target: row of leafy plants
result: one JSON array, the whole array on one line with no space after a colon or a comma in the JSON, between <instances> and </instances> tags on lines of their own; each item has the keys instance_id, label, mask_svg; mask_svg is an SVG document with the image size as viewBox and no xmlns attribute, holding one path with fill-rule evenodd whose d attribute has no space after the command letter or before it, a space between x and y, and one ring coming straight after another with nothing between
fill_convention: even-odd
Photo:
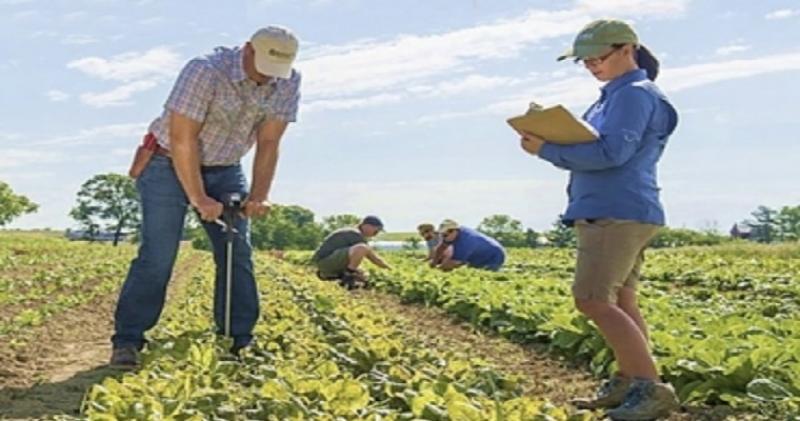
<instances>
[{"instance_id":1,"label":"row of leafy plants","mask_svg":"<svg viewBox=\"0 0 800 421\"><path fill-rule=\"evenodd\" d=\"M745 300L762 299L778 302L785 301L785 306L800 306L800 288L796 287L800 271L800 245L774 245L732 244L725 246L651 250L647 253L642 275L646 281L652 281L651 286L662 290L689 289L696 287L698 297L721 294L729 298ZM518 249L511 253L506 272L536 277L571 278L574 272L575 251L558 249L528 251Z\"/></svg>"},{"instance_id":2,"label":"row of leafy plants","mask_svg":"<svg viewBox=\"0 0 800 421\"><path fill-rule=\"evenodd\" d=\"M211 320L211 287L200 286L210 283L213 272L208 261L198 268L192 285L179 296L155 331L141 370L118 378L109 378L89 391L82 412L91 419L173 419L180 420L221 419L409 420L416 419L443 420L536 420L590 419L591 413L572 413L539 400L521 396L516 380L500 374L481 361L465 359L454 353L443 354L428 350L405 338L397 325L389 318L358 302L336 285L319 281L292 265L263 256L258 261L257 270L262 296L262 317L256 328L256 341L236 361L226 357L226 341L214 335Z\"/></svg>"},{"instance_id":3,"label":"row of leafy plants","mask_svg":"<svg viewBox=\"0 0 800 421\"><path fill-rule=\"evenodd\" d=\"M60 238L36 235L14 234L6 233L0 236L0 306L3 310L0 314L0 342L4 341L3 337L15 334L23 329L42 324L49 319L70 308L89 302L98 296L110 293L117 289L123 280L130 260L136 251L130 246L113 249L99 244L72 243Z\"/></svg>"},{"instance_id":4,"label":"row of leafy plants","mask_svg":"<svg viewBox=\"0 0 800 421\"><path fill-rule=\"evenodd\" d=\"M659 278L643 285L641 303L650 326L654 352L664 377L674 384L683 403L725 404L782 416L800 411L800 319L798 307L791 297L800 288L793 280L797 261L790 259L747 260L737 264L735 256L746 257L749 253L733 253L722 249L716 257L714 249L649 253L647 266L657 266L649 276ZM604 375L615 370L612 355L595 329L574 308L569 290L572 260L569 253L553 251L512 252L510 268L497 274L463 268L450 274L432 270L415 257L391 256L392 271L371 271L376 288L399 295L406 301L438 306L476 326L493 330L513 340L548 343L552 350L573 360L586 362L595 374ZM750 279L748 288L742 286L738 294L730 294L727 286L741 279ZM774 295L759 296L763 291L784 292L791 296L782 301ZM719 268L718 274L697 280L706 269L713 274L712 268ZM304 260L303 254L289 257L297 262ZM792 281L778 282L784 276Z\"/></svg>"}]
</instances>

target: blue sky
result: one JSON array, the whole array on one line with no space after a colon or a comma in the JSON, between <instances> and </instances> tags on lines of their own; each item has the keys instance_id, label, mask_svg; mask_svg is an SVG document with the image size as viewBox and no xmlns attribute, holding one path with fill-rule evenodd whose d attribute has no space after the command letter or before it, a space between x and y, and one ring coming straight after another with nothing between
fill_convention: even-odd
<instances>
[{"instance_id":1,"label":"blue sky","mask_svg":"<svg viewBox=\"0 0 800 421\"><path fill-rule=\"evenodd\" d=\"M563 103L578 113L598 95L598 85L582 67L554 60L584 23L600 17L617 17L633 22L643 42L663 61L659 83L681 112L681 122L660 164L660 184L670 226L726 229L761 204L773 207L800 204L800 134L797 100L800 95L800 5L799 1L625 0L527 1L447 0L370 1L364 0L161 1L73 0L0 0L0 78L4 81L0 103L0 178L41 205L38 213L19 218L11 227L71 227L68 214L80 185L95 173L124 172L147 124L158 114L182 64L218 45L240 46L258 27L275 22L292 28L302 40L297 66L304 74L300 119L286 133L271 201L308 207L319 216L341 213L381 214L390 230L411 230L420 222L454 218L467 225L477 225L485 215L507 213L536 229L546 229L564 208L566 173L523 153L504 119L525 109L530 100L545 104Z\"/></svg>"}]
</instances>

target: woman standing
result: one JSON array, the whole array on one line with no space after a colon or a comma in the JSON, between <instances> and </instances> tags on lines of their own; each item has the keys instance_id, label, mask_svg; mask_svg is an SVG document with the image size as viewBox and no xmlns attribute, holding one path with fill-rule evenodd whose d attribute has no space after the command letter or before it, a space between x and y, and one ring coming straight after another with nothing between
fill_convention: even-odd
<instances>
[{"instance_id":1,"label":"woman standing","mask_svg":"<svg viewBox=\"0 0 800 421\"><path fill-rule=\"evenodd\" d=\"M570 172L569 203L564 218L565 223L576 226L578 241L576 272L572 290L577 308L595 323L615 355L620 370L602 386L596 398L577 401L578 406L586 408L613 408L608 413L613 419L628 420L647 419L665 416L678 407L678 402L672 386L661 382L648 343L648 330L637 305L636 288L645 249L665 220L656 179L656 165L670 136L677 124L677 112L653 82L658 72L658 62L647 49L640 45L636 33L628 24L617 20L597 20L583 28L568 51L559 60L569 57L580 63L598 80L606 83L598 99L583 116L599 133L598 139L590 143L571 145L552 144L529 133L521 133L523 149Z\"/></svg>"}]
</instances>

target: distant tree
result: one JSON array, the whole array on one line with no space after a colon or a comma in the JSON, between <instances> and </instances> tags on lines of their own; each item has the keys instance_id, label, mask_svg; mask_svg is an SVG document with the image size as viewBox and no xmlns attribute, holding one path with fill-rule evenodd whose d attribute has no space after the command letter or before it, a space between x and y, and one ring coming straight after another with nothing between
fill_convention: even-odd
<instances>
[{"instance_id":1,"label":"distant tree","mask_svg":"<svg viewBox=\"0 0 800 421\"><path fill-rule=\"evenodd\" d=\"M654 238L650 245L655 248L668 247L699 246L716 245L729 240L729 238L714 231L699 231L682 228L676 228L662 227Z\"/></svg>"},{"instance_id":2,"label":"distant tree","mask_svg":"<svg viewBox=\"0 0 800 421\"><path fill-rule=\"evenodd\" d=\"M15 194L11 188L7 183L0 181L0 227L4 226L19 216L37 211L38 205L30 201L26 196Z\"/></svg>"},{"instance_id":3,"label":"distant tree","mask_svg":"<svg viewBox=\"0 0 800 421\"><path fill-rule=\"evenodd\" d=\"M251 243L254 249L265 250L311 250L318 246L322 238L322 227L314 221L314 212L302 207L293 205L274 205L267 216L251 220ZM210 251L212 247L204 228L199 225L190 229L189 235L193 248ZM186 224L190 226L195 223Z\"/></svg>"},{"instance_id":4,"label":"distant tree","mask_svg":"<svg viewBox=\"0 0 800 421\"><path fill-rule=\"evenodd\" d=\"M752 228L751 239L764 243L770 243L777 240L776 236L778 233L777 218L778 212L766 206L759 206L751 215L754 220L748 221L748 225Z\"/></svg>"},{"instance_id":5,"label":"distant tree","mask_svg":"<svg viewBox=\"0 0 800 421\"><path fill-rule=\"evenodd\" d=\"M291 249L302 250L310 250L316 248L321 241L323 236L322 227L314 221L314 213L308 209L294 205L287 206L275 205L266 217L253 220L251 234L253 246L258 249L283 250Z\"/></svg>"},{"instance_id":6,"label":"distant tree","mask_svg":"<svg viewBox=\"0 0 800 421\"><path fill-rule=\"evenodd\" d=\"M339 215L333 215L326 217L322 220L322 231L325 236L338 229L348 227L352 227L358 225L361 220L358 216L351 214L341 214Z\"/></svg>"},{"instance_id":7,"label":"distant tree","mask_svg":"<svg viewBox=\"0 0 800 421\"><path fill-rule=\"evenodd\" d=\"M408 236L410 237L406 238L402 245L403 249L410 250L416 250L419 248L421 240L416 236Z\"/></svg>"},{"instance_id":8,"label":"distant tree","mask_svg":"<svg viewBox=\"0 0 800 421\"><path fill-rule=\"evenodd\" d=\"M70 216L78 222L92 237L101 228L115 231L113 245L116 246L124 229L137 230L139 226L139 198L133 182L130 177L113 173L95 175L83 184L77 196L77 205L70 211Z\"/></svg>"},{"instance_id":9,"label":"distant tree","mask_svg":"<svg viewBox=\"0 0 800 421\"><path fill-rule=\"evenodd\" d=\"M800 205L798 206L784 206L778 213L775 221L777 226L778 236L781 241L796 241L800 240Z\"/></svg>"},{"instance_id":10,"label":"distant tree","mask_svg":"<svg viewBox=\"0 0 800 421\"><path fill-rule=\"evenodd\" d=\"M522 247L526 246L526 241L525 232L520 221L513 218L507 215L497 214L483 219L477 229L487 235L496 239L503 245L507 247Z\"/></svg>"},{"instance_id":11,"label":"distant tree","mask_svg":"<svg viewBox=\"0 0 800 421\"><path fill-rule=\"evenodd\" d=\"M536 248L542 246L540 238L541 234L530 228L525 230L525 238L524 242L526 247L532 248Z\"/></svg>"},{"instance_id":12,"label":"distant tree","mask_svg":"<svg viewBox=\"0 0 800 421\"><path fill-rule=\"evenodd\" d=\"M577 241L575 233L573 228L565 225L562 220L563 215L559 215L558 219L553 224L552 229L545 234L548 241L552 246L565 248L570 247L576 247Z\"/></svg>"}]
</instances>

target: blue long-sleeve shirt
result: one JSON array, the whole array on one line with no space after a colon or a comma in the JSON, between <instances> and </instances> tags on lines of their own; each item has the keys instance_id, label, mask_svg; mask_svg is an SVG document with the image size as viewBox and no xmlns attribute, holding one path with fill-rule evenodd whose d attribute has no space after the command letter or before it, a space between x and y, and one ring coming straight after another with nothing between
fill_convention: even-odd
<instances>
[{"instance_id":1,"label":"blue long-sleeve shirt","mask_svg":"<svg viewBox=\"0 0 800 421\"><path fill-rule=\"evenodd\" d=\"M453 248L452 259L461 262L465 263L470 267L494 270L498 270L505 260L505 251L501 244L496 240L480 232L460 225L458 237L451 243Z\"/></svg>"},{"instance_id":2,"label":"blue long-sleeve shirt","mask_svg":"<svg viewBox=\"0 0 800 421\"><path fill-rule=\"evenodd\" d=\"M574 145L544 144L539 153L539 157L552 163L557 167L571 171L568 190L569 202L563 218L568 225L579 219L592 219L609 218L630 220L659 225L665 224L665 215L659 199L656 165L670 136L677 125L677 112L657 86L647 78L645 70L637 69L624 74L603 86L600 99L587 110L583 117L600 133L595 142Z\"/></svg>"}]
</instances>

